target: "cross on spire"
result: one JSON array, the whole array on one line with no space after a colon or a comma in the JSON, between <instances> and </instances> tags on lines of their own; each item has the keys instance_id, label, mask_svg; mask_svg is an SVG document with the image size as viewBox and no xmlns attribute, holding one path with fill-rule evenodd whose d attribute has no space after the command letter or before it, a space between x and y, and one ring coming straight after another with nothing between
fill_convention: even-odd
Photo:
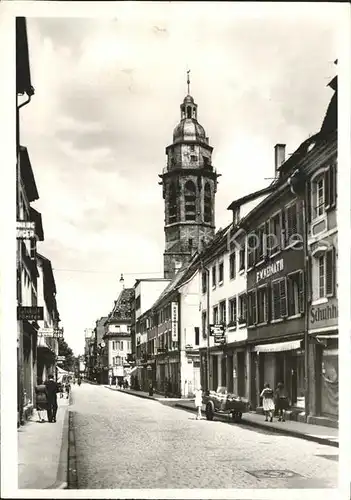
<instances>
[{"instance_id":1,"label":"cross on spire","mask_svg":"<svg viewBox=\"0 0 351 500\"><path fill-rule=\"evenodd\" d=\"M191 69L187 70L187 83L188 91L188 95L190 95L190 70Z\"/></svg>"}]
</instances>

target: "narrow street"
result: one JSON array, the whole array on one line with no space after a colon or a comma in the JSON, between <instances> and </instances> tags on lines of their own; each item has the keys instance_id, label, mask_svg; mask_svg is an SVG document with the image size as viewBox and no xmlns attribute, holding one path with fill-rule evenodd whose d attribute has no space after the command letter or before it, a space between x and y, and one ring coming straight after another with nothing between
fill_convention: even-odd
<instances>
[{"instance_id":1,"label":"narrow street","mask_svg":"<svg viewBox=\"0 0 351 500\"><path fill-rule=\"evenodd\" d=\"M332 488L337 486L338 463L337 459L338 449L312 442L237 425L232 425L218 421L195 420L195 415L182 410L106 388L85 383L81 387L73 386L71 411L73 415L73 425L75 438L78 482L78 489L166 488Z\"/></svg>"}]
</instances>

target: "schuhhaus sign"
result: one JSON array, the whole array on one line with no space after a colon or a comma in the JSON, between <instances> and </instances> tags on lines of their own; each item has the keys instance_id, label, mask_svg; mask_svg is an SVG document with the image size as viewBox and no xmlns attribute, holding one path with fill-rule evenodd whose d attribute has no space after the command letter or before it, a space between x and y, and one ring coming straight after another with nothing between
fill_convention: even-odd
<instances>
[{"instance_id":1,"label":"schuhhaus sign","mask_svg":"<svg viewBox=\"0 0 351 500\"><path fill-rule=\"evenodd\" d=\"M256 280L257 282L267 278L284 270L284 263L283 259L281 259L276 262L271 264L270 264L256 273Z\"/></svg>"},{"instance_id":2,"label":"schuhhaus sign","mask_svg":"<svg viewBox=\"0 0 351 500\"><path fill-rule=\"evenodd\" d=\"M310 318L309 318L311 330L316 329L327 328L331 326L338 326L338 309L337 298L332 298L334 299L329 299L327 303L322 304L310 307Z\"/></svg>"}]
</instances>

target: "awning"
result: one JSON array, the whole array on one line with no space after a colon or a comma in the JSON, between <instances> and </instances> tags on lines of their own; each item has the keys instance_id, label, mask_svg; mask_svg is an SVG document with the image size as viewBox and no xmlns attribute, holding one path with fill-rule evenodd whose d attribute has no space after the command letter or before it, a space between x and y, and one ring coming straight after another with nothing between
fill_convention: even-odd
<instances>
[{"instance_id":1,"label":"awning","mask_svg":"<svg viewBox=\"0 0 351 500\"><path fill-rule=\"evenodd\" d=\"M302 340L294 340L296 341L284 342L254 346L253 352L279 352L286 351L295 350L300 348Z\"/></svg>"},{"instance_id":2,"label":"awning","mask_svg":"<svg viewBox=\"0 0 351 500\"><path fill-rule=\"evenodd\" d=\"M318 340L329 339L336 339L338 338L338 334L332 334L328 335L316 335L316 337Z\"/></svg>"}]
</instances>

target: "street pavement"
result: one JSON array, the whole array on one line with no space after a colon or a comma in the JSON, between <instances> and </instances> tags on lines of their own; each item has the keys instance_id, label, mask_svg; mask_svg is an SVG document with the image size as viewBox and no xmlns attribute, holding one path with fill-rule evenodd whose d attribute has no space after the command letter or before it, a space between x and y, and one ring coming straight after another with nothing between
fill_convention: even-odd
<instances>
[{"instance_id":1,"label":"street pavement","mask_svg":"<svg viewBox=\"0 0 351 500\"><path fill-rule=\"evenodd\" d=\"M35 410L30 420L26 422L24 426L20 427L17 432L18 444L18 489L65 489L67 486L67 457L68 435L68 424L67 413L69 405L69 400L65 398L58 398L58 410L56 418L56 423L48 423L46 411L45 414L45 423L38 422L37 414Z\"/></svg>"},{"instance_id":2,"label":"street pavement","mask_svg":"<svg viewBox=\"0 0 351 500\"><path fill-rule=\"evenodd\" d=\"M268 430L232 425L219 421L196 420L193 414L155 401L134 397L121 391L112 391L102 386L84 384L73 388L71 409L74 434L78 489L92 489L205 488L209 489L242 488L336 488L338 475L338 452L337 448L274 433Z\"/></svg>"}]
</instances>

